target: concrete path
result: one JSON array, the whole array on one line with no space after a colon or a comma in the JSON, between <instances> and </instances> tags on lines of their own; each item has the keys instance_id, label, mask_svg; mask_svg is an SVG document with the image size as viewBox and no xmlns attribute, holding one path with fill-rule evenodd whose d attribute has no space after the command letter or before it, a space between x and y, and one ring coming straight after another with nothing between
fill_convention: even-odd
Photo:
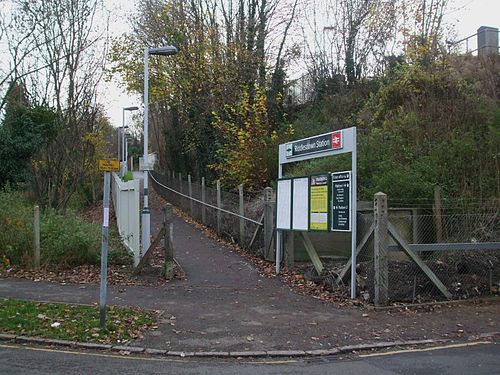
<instances>
[{"instance_id":1,"label":"concrete path","mask_svg":"<svg viewBox=\"0 0 500 375\"><path fill-rule=\"evenodd\" d=\"M174 255L188 275L186 280L175 280L164 287L108 287L109 304L134 306L165 311L158 329L147 333L140 346L180 351L297 350L326 349L342 345L381 341L438 338L451 338L464 339L488 332L499 331L500 304L467 305L459 307L439 307L429 311L375 312L352 307L339 308L332 304L293 292L279 280L262 277L254 266L230 248L206 236L197 229L180 218L174 217ZM40 282L12 279L0 279L0 297L11 297L47 301L94 303L98 301L98 285L81 285ZM158 232L161 219L159 208L152 206L152 233Z\"/></svg>"}]
</instances>

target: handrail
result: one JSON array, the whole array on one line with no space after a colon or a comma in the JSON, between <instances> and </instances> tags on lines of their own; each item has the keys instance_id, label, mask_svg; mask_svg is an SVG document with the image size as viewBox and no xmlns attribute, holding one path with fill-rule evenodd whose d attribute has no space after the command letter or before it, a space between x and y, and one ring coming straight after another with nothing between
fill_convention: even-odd
<instances>
[{"instance_id":1,"label":"handrail","mask_svg":"<svg viewBox=\"0 0 500 375\"><path fill-rule=\"evenodd\" d=\"M171 191L183 197L208 207L237 217L253 223L260 226L263 226L263 223L257 221L247 217L238 214L218 207L202 201L177 191L161 183L157 180L154 177L152 173L148 174L150 175L154 182L166 189Z\"/></svg>"}]
</instances>

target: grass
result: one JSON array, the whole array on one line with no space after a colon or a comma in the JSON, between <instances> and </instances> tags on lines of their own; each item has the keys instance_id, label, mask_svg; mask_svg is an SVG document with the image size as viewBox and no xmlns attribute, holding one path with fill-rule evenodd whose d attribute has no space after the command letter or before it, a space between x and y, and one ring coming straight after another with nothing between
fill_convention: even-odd
<instances>
[{"instance_id":1,"label":"grass","mask_svg":"<svg viewBox=\"0 0 500 375\"><path fill-rule=\"evenodd\" d=\"M109 343L122 343L142 336L140 332L156 324L157 316L155 312L111 306L107 309L105 329L99 330L99 306L91 306L34 302L15 299L0 299L0 332L19 335L84 342ZM54 323L60 323L57 327L53 327Z\"/></svg>"}]
</instances>

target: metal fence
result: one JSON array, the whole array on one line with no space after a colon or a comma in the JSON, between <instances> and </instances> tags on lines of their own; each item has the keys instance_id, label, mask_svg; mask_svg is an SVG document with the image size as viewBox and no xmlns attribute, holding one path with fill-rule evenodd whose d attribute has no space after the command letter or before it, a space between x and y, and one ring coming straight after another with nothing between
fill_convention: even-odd
<instances>
[{"instance_id":1,"label":"metal fence","mask_svg":"<svg viewBox=\"0 0 500 375\"><path fill-rule=\"evenodd\" d=\"M263 216L264 208L264 194L245 192L242 185L236 192L222 190L218 182L213 186L207 186L204 181L192 181L190 176L183 176L177 173L160 174L156 172L151 173L154 188L163 198L190 215L193 219L214 230L220 235L259 255L264 254L264 220Z\"/></svg>"},{"instance_id":2,"label":"metal fence","mask_svg":"<svg viewBox=\"0 0 500 375\"><path fill-rule=\"evenodd\" d=\"M357 216L357 288L360 298L381 305L393 302L413 303L439 300L464 299L498 294L500 287L500 217L496 208L475 213L431 214L429 209L409 208L389 208L385 200L385 220L377 210L359 210ZM197 221L213 229L219 234L260 256L273 260L272 234L275 230L272 212L275 208L271 193L250 194L241 188L236 191L223 191L218 183L213 186L206 186L204 181L194 181L179 174L170 173L166 175L151 173L155 190L167 200L187 213ZM333 288L349 288L350 262L344 253L337 254L338 245L332 244L332 252L326 255L318 247L324 269L320 276L310 260L299 262L291 249L284 253L285 264L298 267L313 281L328 284ZM385 288L386 297L380 300L380 288Z\"/></svg>"},{"instance_id":3,"label":"metal fence","mask_svg":"<svg viewBox=\"0 0 500 375\"><path fill-rule=\"evenodd\" d=\"M497 210L490 210L474 214L454 214L444 215L424 214L388 215L388 226L386 264L382 266L376 262L375 240L373 236L364 244L358 259L358 282L361 296L370 301L376 300L377 274L378 267L386 267L387 302L407 302L411 303L450 299L455 300L497 295L500 287L500 218ZM369 222L369 215L362 215L362 221ZM395 238L399 236L400 242L407 246L407 252Z\"/></svg>"}]
</instances>

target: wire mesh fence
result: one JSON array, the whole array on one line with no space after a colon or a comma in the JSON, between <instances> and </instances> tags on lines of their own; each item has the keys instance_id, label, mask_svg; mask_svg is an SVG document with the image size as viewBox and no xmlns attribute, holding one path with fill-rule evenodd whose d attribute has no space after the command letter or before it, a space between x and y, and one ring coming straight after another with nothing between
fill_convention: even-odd
<instances>
[{"instance_id":1,"label":"wire mesh fence","mask_svg":"<svg viewBox=\"0 0 500 375\"><path fill-rule=\"evenodd\" d=\"M497 211L477 214L427 215L405 214L389 215L389 221L408 245L409 249L421 260L424 266L419 265L414 259L397 244L393 237L389 235L388 248L388 293L389 301L414 303L429 301L451 299L455 300L494 295L498 294L500 283L500 219ZM359 286L362 296L369 300L373 300L375 271L372 240L367 242L366 247L359 259ZM440 281L448 295L438 286ZM438 284L433 279L433 275L438 279Z\"/></svg>"}]
</instances>

